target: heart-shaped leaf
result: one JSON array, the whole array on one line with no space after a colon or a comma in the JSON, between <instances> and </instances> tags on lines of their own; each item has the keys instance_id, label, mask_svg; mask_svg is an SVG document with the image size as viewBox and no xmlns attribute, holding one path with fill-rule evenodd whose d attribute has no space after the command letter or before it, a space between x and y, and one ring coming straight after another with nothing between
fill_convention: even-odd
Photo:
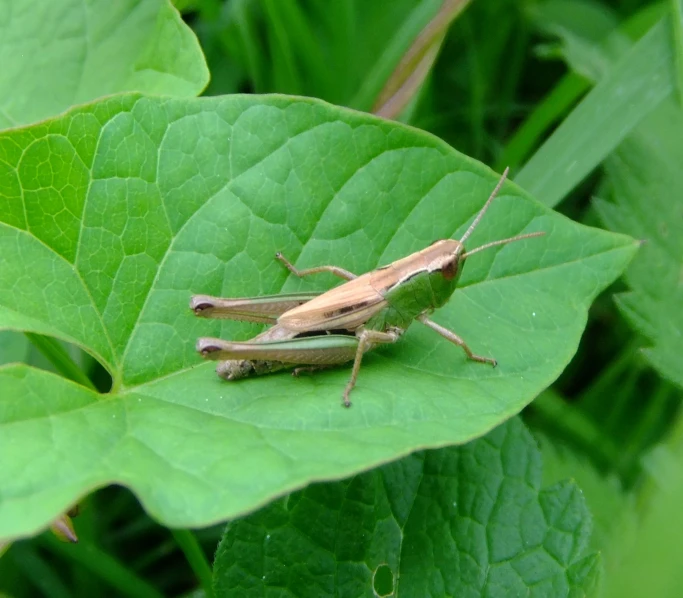
<instances>
[{"instance_id":1,"label":"heart-shaped leaf","mask_svg":"<svg viewBox=\"0 0 683 598\"><path fill-rule=\"evenodd\" d=\"M467 361L462 351L418 323L397 344L364 358L351 410L341 409L341 394L350 372L345 368L294 379L285 373L227 384L199 359L193 346L200 335L242 340L259 331L258 326L196 319L187 306L191 293L248 297L301 288L322 290L339 282L326 276L296 281L273 257L279 249L300 267L332 263L360 273L404 256L440 238L459 238L495 185L499 176L424 132L315 101L276 96L170 100L125 95L80 107L60 118L0 135L0 326L51 335L84 347L112 373L113 391L104 397L55 375L21 365L0 367L0 537L34 533L90 489L114 482L129 485L153 515L172 526L200 525L241 514L313 480L340 478L422 448L461 443L481 435L514 414L557 377L576 350L591 299L621 272L637 247L629 237L580 226L542 206L508 182L467 244L469 248L524 232L545 231L545 236L488 250L468 259L458 292L433 318L462 336L476 353L497 357L498 368Z\"/></svg>"}]
</instances>

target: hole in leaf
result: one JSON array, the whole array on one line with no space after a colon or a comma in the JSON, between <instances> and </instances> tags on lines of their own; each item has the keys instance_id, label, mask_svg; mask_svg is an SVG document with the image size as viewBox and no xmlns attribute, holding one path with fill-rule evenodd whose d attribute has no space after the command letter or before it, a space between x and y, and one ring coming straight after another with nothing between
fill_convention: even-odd
<instances>
[{"instance_id":1,"label":"hole in leaf","mask_svg":"<svg viewBox=\"0 0 683 598\"><path fill-rule=\"evenodd\" d=\"M377 596L384 597L393 595L394 591L394 578L393 573L388 565L384 564L376 568L373 577L373 590Z\"/></svg>"},{"instance_id":2,"label":"hole in leaf","mask_svg":"<svg viewBox=\"0 0 683 598\"><path fill-rule=\"evenodd\" d=\"M107 393L112 388L112 378L106 369L94 358L76 345L47 336L35 333L25 332L24 336L30 344L8 361L20 361L41 369L57 373L82 385L87 386L101 393Z\"/></svg>"}]
</instances>

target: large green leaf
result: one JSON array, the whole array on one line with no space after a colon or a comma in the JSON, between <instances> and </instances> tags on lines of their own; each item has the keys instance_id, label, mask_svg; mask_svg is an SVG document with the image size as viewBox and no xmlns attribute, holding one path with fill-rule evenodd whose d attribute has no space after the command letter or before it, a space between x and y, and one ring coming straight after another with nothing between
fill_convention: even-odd
<instances>
[{"instance_id":1,"label":"large green leaf","mask_svg":"<svg viewBox=\"0 0 683 598\"><path fill-rule=\"evenodd\" d=\"M541 490L541 459L536 445L517 417L485 436L462 447L420 453L344 482L313 485L228 526L214 563L215 595L263 596L275 590L291 596L458 596L582 596L594 592L599 560L597 554L586 555L592 520L576 485L566 481Z\"/></svg>"},{"instance_id":2,"label":"large green leaf","mask_svg":"<svg viewBox=\"0 0 683 598\"><path fill-rule=\"evenodd\" d=\"M341 409L341 393L350 373L344 368L297 379L284 374L232 383L222 381L194 353L197 336L249 337L258 327L194 318L187 305L191 293L245 296L338 284L332 277L295 281L272 257L280 249L301 267L331 262L360 273L424 247L435 239L460 236L496 183L498 175L423 132L318 102L277 96L181 100L120 96L77 109L60 118L0 136L0 326L52 335L84 347L113 374L113 391L105 397L53 375L23 365L0 367L0 537L33 533L88 490L115 481L132 487L152 515L173 526L200 525L242 513L312 480L340 478L422 448L465 442L484 433L517 412L557 377L576 350L591 299L622 272L637 247L629 237L580 226L542 206L508 182L467 246L524 232L544 230L547 236L488 250L469 259L458 292L434 318L463 336L476 352L497 357L498 368L467 362L461 350L420 325L413 326L397 345L365 358L351 410Z\"/></svg>"},{"instance_id":3,"label":"large green leaf","mask_svg":"<svg viewBox=\"0 0 683 598\"><path fill-rule=\"evenodd\" d=\"M683 111L670 100L653 113L607 162L607 170L612 187L613 204L602 200L596 202L596 207L609 228L630 234L646 241L638 258L626 272L626 279L633 292L619 296L619 305L633 326L652 342L652 346L644 349L645 356L662 375L683 388L683 371L681 356L683 351L683 287L681 276L683 269L683 203L679 191L683 186L683 174L680 167L683 160Z\"/></svg>"},{"instance_id":4,"label":"large green leaf","mask_svg":"<svg viewBox=\"0 0 683 598\"><path fill-rule=\"evenodd\" d=\"M75 104L116 92L135 91L173 95L197 95L208 83L208 71L197 40L168 0L126 0L90 2L75 0L21 0L0 0L0 124L0 129L36 121L56 114Z\"/></svg>"}]
</instances>

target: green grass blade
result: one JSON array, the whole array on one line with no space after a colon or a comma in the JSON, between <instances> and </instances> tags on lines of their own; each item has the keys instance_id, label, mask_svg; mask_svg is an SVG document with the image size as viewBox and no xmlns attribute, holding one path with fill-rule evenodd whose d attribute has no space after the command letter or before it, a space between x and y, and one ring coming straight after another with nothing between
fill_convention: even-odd
<instances>
[{"instance_id":1,"label":"green grass blade","mask_svg":"<svg viewBox=\"0 0 683 598\"><path fill-rule=\"evenodd\" d=\"M213 598L213 577L211 567L208 562L200 545L194 535L190 530L182 529L175 529L171 531L177 543L183 552L188 562L201 584L205 598Z\"/></svg>"},{"instance_id":2,"label":"green grass blade","mask_svg":"<svg viewBox=\"0 0 683 598\"><path fill-rule=\"evenodd\" d=\"M514 180L548 206L555 206L579 183L665 98L671 93L674 85L673 59L668 18L658 23L618 62L610 73L593 89L528 162Z\"/></svg>"},{"instance_id":3,"label":"green grass blade","mask_svg":"<svg viewBox=\"0 0 683 598\"><path fill-rule=\"evenodd\" d=\"M570 72L548 93L534 109L529 116L509 140L494 169L499 172L509 166L513 170L524 161L548 129L562 117L590 87L589 81L577 74Z\"/></svg>"},{"instance_id":4,"label":"green grass blade","mask_svg":"<svg viewBox=\"0 0 683 598\"><path fill-rule=\"evenodd\" d=\"M113 588L117 589L122 595L138 598L162 598L162 594L120 561L91 543L66 544L58 540L49 533L41 537L41 543L54 553L78 564L94 573Z\"/></svg>"}]
</instances>

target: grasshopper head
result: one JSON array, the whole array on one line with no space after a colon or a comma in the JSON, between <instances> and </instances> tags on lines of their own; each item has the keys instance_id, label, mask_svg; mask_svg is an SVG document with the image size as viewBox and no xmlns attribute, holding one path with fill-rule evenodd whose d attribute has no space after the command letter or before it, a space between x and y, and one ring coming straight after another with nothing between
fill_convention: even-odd
<instances>
[{"instance_id":1,"label":"grasshopper head","mask_svg":"<svg viewBox=\"0 0 683 598\"><path fill-rule=\"evenodd\" d=\"M431 273L439 272L446 281L456 283L460 276L466 255L464 246L459 240L445 239L434 242L428 249L430 254L428 270Z\"/></svg>"},{"instance_id":2,"label":"grasshopper head","mask_svg":"<svg viewBox=\"0 0 683 598\"><path fill-rule=\"evenodd\" d=\"M465 250L463 244L456 240L446 239L437 241L422 252L426 262L426 270L428 274L434 302L433 307L440 307L446 303L456 288L464 264Z\"/></svg>"}]
</instances>

